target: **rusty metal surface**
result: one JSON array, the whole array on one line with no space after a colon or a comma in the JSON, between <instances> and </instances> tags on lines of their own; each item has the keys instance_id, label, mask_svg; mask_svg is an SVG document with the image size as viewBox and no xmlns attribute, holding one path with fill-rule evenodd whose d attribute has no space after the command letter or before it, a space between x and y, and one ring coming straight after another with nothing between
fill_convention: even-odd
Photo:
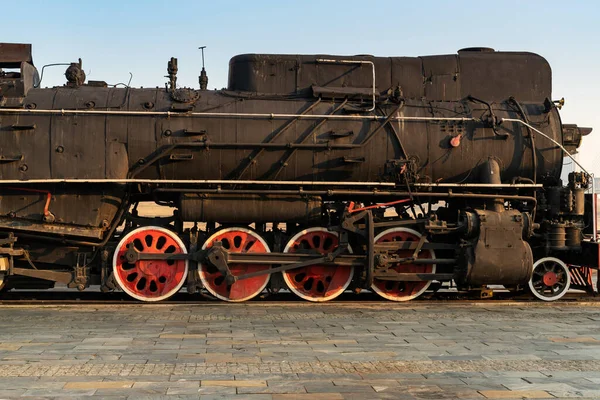
<instances>
[{"instance_id":1,"label":"rusty metal surface","mask_svg":"<svg viewBox=\"0 0 600 400\"><path fill-rule=\"evenodd\" d=\"M5 68L18 68L21 64L23 62L33 63L32 54L32 48L31 44L4 43L0 43L0 67Z\"/></svg>"}]
</instances>

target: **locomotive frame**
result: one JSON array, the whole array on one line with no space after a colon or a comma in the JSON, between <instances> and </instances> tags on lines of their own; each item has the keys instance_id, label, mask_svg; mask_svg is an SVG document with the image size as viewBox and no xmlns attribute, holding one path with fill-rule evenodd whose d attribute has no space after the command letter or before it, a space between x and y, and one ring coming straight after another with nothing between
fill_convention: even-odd
<instances>
[{"instance_id":1,"label":"locomotive frame","mask_svg":"<svg viewBox=\"0 0 600 400\"><path fill-rule=\"evenodd\" d=\"M176 87L177 59L168 62L169 82L164 89L108 88L106 82L87 82L80 62L69 65L65 88L40 89L29 45L0 44L0 66L20 70L0 76L0 129L10 133L2 142L0 193L0 287L48 287L59 281L81 290L99 284L103 291L119 289L142 301L164 301L186 285L190 293L203 290L224 301L245 301L268 290L287 289L310 301L329 301L349 289L370 289L390 300L407 301L448 281L463 289L480 289L498 283L516 291L528 287L537 298L550 301L562 297L571 286L571 270L578 267L598 269L598 252L595 197L584 194L594 183L588 172L571 173L566 187L559 181L563 155L571 156L591 129L562 124L557 110L563 103L551 101L549 65L539 56L529 53L506 53L466 48L457 55L408 58L243 55L231 59L229 89L208 92L206 71L200 76L200 90ZM137 205L146 201L177 209L172 217L150 218L137 215Z\"/></svg>"}]
</instances>

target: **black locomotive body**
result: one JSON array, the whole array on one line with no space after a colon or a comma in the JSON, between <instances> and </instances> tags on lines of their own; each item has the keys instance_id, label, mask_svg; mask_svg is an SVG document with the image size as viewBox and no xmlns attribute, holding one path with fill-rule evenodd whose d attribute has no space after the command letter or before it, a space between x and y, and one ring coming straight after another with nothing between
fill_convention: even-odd
<instances>
[{"instance_id":1,"label":"black locomotive body","mask_svg":"<svg viewBox=\"0 0 600 400\"><path fill-rule=\"evenodd\" d=\"M331 300L347 289L372 289L389 300L409 300L448 281L466 289L498 284L514 289L528 286L537 297L548 301L562 297L570 285L569 265L598 268L595 213L590 177L586 172L571 173L566 187L560 180L563 157L574 153L590 129L562 124L558 110L561 105L551 99L551 69L543 57L530 53L495 52L489 49L464 49L453 55L418 57L243 55L231 59L227 89L208 91L206 73L200 77L201 90L176 87L177 59L168 62L169 83L163 88L108 87L103 81L86 82L81 62L70 64L66 86L41 89L28 45L0 44L0 68L13 68L0 74L0 236L0 284L8 288L51 286L57 281L80 289L99 284L104 291L120 289L143 301L167 299L186 284L190 292L202 290L227 301L244 301L264 291L286 288L311 301ZM138 205L150 202L175 209L172 216L154 218L138 214Z\"/></svg>"}]
</instances>

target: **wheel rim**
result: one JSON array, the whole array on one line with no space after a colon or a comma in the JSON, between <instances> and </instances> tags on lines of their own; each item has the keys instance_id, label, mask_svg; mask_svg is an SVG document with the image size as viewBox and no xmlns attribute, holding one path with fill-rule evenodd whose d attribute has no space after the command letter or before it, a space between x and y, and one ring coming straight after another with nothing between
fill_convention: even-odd
<instances>
[{"instance_id":1,"label":"wheel rim","mask_svg":"<svg viewBox=\"0 0 600 400\"><path fill-rule=\"evenodd\" d=\"M371 288L381 296L386 299L394 301L406 301L414 299L421 295L429 288L431 281L402 282L390 281L386 281L375 279ZM376 244L380 243L398 241L419 241L422 235L416 231L408 228L392 228L379 233L374 240ZM433 264L394 264L388 269L401 273L435 273L437 267ZM418 257L420 259L436 259L435 254L433 250L420 250ZM414 250L399 250L394 254L400 257L412 257Z\"/></svg>"},{"instance_id":2,"label":"wheel rim","mask_svg":"<svg viewBox=\"0 0 600 400\"><path fill-rule=\"evenodd\" d=\"M332 300L344 292L351 282L354 272L354 267L344 267L320 265L315 265L307 267L284 271L283 276L288 288L296 295L306 300L317 302ZM284 248L284 253L307 252L321 254L332 253L339 245L339 239L336 232L329 232L326 228L314 227L302 231L293 236ZM351 253L350 246L348 249Z\"/></svg>"},{"instance_id":3,"label":"wheel rim","mask_svg":"<svg viewBox=\"0 0 600 400\"><path fill-rule=\"evenodd\" d=\"M229 285L225 282L225 277L212 265L199 264L199 276L205 288L215 297L222 300L232 302L240 302L248 300L260 294L266 287L270 278L270 273L251 278L241 280ZM208 238L201 249L208 249L217 241L221 241L224 248L228 251L234 253L270 253L267 243L257 233L243 227L235 227L220 230ZM269 264L239 264L229 263L229 269L234 276L239 276L249 273L271 269Z\"/></svg>"},{"instance_id":4,"label":"wheel rim","mask_svg":"<svg viewBox=\"0 0 600 400\"><path fill-rule=\"evenodd\" d=\"M533 295L542 300L547 301L551 301L558 300L566 294L570 286L570 273L566 264L557 258L549 257L538 260L533 267L532 275L529 281L529 288Z\"/></svg>"},{"instance_id":5,"label":"wheel rim","mask_svg":"<svg viewBox=\"0 0 600 400\"><path fill-rule=\"evenodd\" d=\"M152 302L166 299L179 291L184 283L188 272L188 260L139 260L135 264L127 263L125 257L129 244L133 244L140 253L153 253L188 254L185 246L181 240L175 233L160 227L151 226L138 228L128 233L119 243L113 257L113 270L115 278L122 290L132 297L142 301Z\"/></svg>"}]
</instances>

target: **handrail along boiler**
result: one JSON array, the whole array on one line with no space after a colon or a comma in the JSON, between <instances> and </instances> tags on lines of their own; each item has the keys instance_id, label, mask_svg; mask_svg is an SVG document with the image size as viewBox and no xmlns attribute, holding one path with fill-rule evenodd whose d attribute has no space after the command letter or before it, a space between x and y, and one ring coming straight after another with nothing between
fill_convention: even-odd
<instances>
[{"instance_id":1,"label":"handrail along boiler","mask_svg":"<svg viewBox=\"0 0 600 400\"><path fill-rule=\"evenodd\" d=\"M589 192L594 180L586 171L570 173L565 186L561 180L563 157L573 155L591 129L562 123L558 111L565 101L552 101L550 67L542 56L472 47L451 55L411 57L246 54L231 58L227 89L209 91L206 71L203 65L199 90L177 86L177 58L169 60L167 86L147 89L87 80L80 61L69 65L64 86L42 89L29 45L1 43L0 50L0 285L5 288L51 287L57 282L81 289L98 284L103 291L122 290L140 301L165 300L186 285L189 292L202 291L225 301L245 301L265 291L287 289L309 301L329 301L347 290L370 289L389 300L406 301L453 281L462 290L501 284L512 290L528 289L541 300L557 300L572 286L581 286L575 275L589 282L589 268L599 268L595 200ZM142 216L137 206L149 202L173 211L169 217Z\"/></svg>"}]
</instances>

